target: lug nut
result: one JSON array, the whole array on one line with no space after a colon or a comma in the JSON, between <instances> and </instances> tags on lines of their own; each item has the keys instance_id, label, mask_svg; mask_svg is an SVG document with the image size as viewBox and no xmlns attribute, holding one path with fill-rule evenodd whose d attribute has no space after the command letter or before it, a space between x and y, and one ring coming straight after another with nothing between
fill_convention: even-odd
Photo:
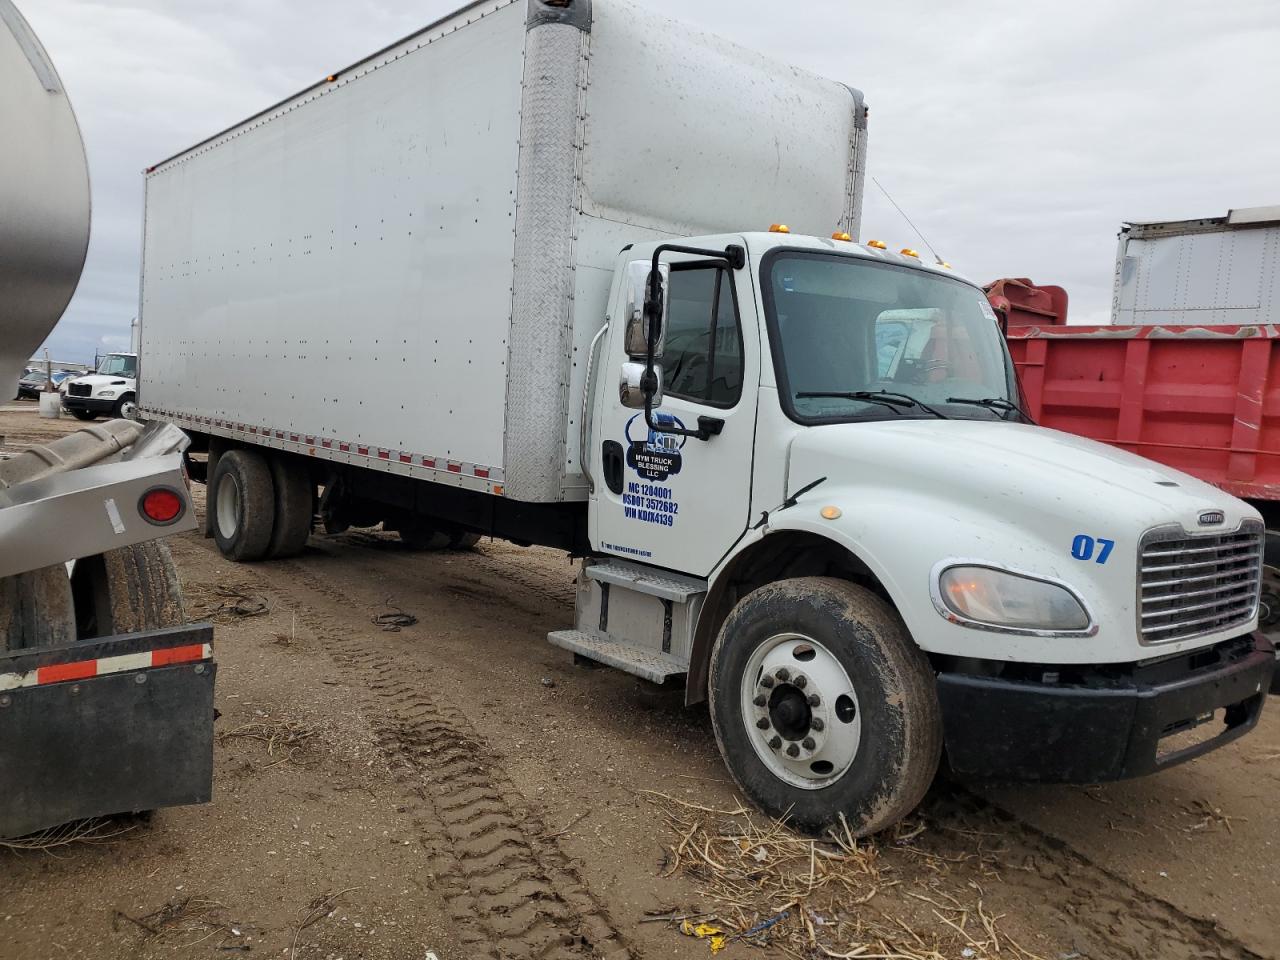
<instances>
[{"instance_id":1,"label":"lug nut","mask_svg":"<svg viewBox=\"0 0 1280 960\"><path fill-rule=\"evenodd\" d=\"M763 695L757 695L753 700L753 704L757 707L763 707L768 703L767 698Z\"/></svg>"},{"instance_id":2,"label":"lug nut","mask_svg":"<svg viewBox=\"0 0 1280 960\"><path fill-rule=\"evenodd\" d=\"M810 723L811 729L815 731L820 732L824 730L825 724L821 718L813 718Z\"/></svg>"},{"instance_id":3,"label":"lug nut","mask_svg":"<svg viewBox=\"0 0 1280 960\"><path fill-rule=\"evenodd\" d=\"M807 684L807 678L803 675L797 674L791 683L799 689L804 689Z\"/></svg>"},{"instance_id":4,"label":"lug nut","mask_svg":"<svg viewBox=\"0 0 1280 960\"><path fill-rule=\"evenodd\" d=\"M807 701L810 707L816 707L820 706L821 701L817 694L810 694Z\"/></svg>"},{"instance_id":5,"label":"lug nut","mask_svg":"<svg viewBox=\"0 0 1280 960\"><path fill-rule=\"evenodd\" d=\"M770 726L770 722L767 717L763 717L758 720L756 724L759 729L768 729Z\"/></svg>"},{"instance_id":6,"label":"lug nut","mask_svg":"<svg viewBox=\"0 0 1280 960\"><path fill-rule=\"evenodd\" d=\"M772 676L763 676L760 681L760 686L767 688L772 688L775 682Z\"/></svg>"},{"instance_id":7,"label":"lug nut","mask_svg":"<svg viewBox=\"0 0 1280 960\"><path fill-rule=\"evenodd\" d=\"M775 674L778 679L785 682L790 679L790 671L784 667L775 671Z\"/></svg>"},{"instance_id":8,"label":"lug nut","mask_svg":"<svg viewBox=\"0 0 1280 960\"><path fill-rule=\"evenodd\" d=\"M814 739L811 737L807 737L801 742L804 749L811 751L815 749L816 744Z\"/></svg>"},{"instance_id":9,"label":"lug nut","mask_svg":"<svg viewBox=\"0 0 1280 960\"><path fill-rule=\"evenodd\" d=\"M782 742L780 737L776 735L770 739L769 744L770 747L775 750L781 747Z\"/></svg>"},{"instance_id":10,"label":"lug nut","mask_svg":"<svg viewBox=\"0 0 1280 960\"><path fill-rule=\"evenodd\" d=\"M799 754L799 747L795 743L791 743L787 748L786 752L789 757L796 758Z\"/></svg>"}]
</instances>

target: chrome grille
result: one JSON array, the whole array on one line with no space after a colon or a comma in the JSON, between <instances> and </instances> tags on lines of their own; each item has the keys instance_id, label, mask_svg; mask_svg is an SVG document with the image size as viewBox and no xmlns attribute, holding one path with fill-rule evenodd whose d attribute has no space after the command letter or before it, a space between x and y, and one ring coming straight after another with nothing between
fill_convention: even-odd
<instances>
[{"instance_id":1,"label":"chrome grille","mask_svg":"<svg viewBox=\"0 0 1280 960\"><path fill-rule=\"evenodd\" d=\"M1146 533L1141 543L1139 565L1139 634L1141 644L1156 644L1189 639L1247 624L1257 612L1263 556L1263 525L1255 521L1246 521L1236 531L1205 535L1189 535L1181 526L1157 528Z\"/></svg>"}]
</instances>

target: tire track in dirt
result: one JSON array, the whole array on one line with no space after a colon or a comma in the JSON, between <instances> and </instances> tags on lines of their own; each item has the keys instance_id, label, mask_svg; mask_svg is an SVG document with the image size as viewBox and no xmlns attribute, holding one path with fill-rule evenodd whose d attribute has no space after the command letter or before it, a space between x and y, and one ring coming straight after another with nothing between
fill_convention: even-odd
<instances>
[{"instance_id":1,"label":"tire track in dirt","mask_svg":"<svg viewBox=\"0 0 1280 960\"><path fill-rule=\"evenodd\" d=\"M1081 957L1177 960L1266 960L1211 920L1190 915L1175 905L1140 888L1120 874L1091 859L1061 839L1038 828L963 786L952 786L924 811L946 831L992 836L1000 845L998 859L1008 867L1004 877L1028 902L1041 902L1062 913L1075 939L1071 947ZM943 842L933 852L942 856L954 851ZM927 841L920 847L930 849Z\"/></svg>"},{"instance_id":2,"label":"tire track in dirt","mask_svg":"<svg viewBox=\"0 0 1280 960\"><path fill-rule=\"evenodd\" d=\"M458 710L425 694L432 686L428 672L408 662L369 650L369 641L346 630L337 618L300 605L295 613L335 662L356 678L381 751L390 759L394 775L406 793L405 813L412 818L439 893L449 906L460 940L481 957L545 960L629 960L633 955L601 905L586 888L572 864L546 832L538 816L523 803L498 758ZM330 602L325 605L351 611L354 599L324 577L315 575L304 563L281 561L245 572L283 599L302 589Z\"/></svg>"}]
</instances>

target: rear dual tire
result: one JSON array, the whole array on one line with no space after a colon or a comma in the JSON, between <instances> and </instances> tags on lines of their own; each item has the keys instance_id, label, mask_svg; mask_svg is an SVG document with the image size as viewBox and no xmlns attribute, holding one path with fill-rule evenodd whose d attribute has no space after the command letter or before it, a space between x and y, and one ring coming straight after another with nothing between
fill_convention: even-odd
<instances>
[{"instance_id":1,"label":"rear dual tire","mask_svg":"<svg viewBox=\"0 0 1280 960\"><path fill-rule=\"evenodd\" d=\"M910 813L925 795L937 771L942 749L941 715L931 667L892 607L871 591L847 581L812 576L782 581L754 590L731 610L712 650L709 681L710 711L718 744L734 781L762 809L814 834L847 826L856 837L887 829Z\"/></svg>"},{"instance_id":2,"label":"rear dual tire","mask_svg":"<svg viewBox=\"0 0 1280 960\"><path fill-rule=\"evenodd\" d=\"M213 516L212 530L220 552L229 559L240 562L293 556L301 552L310 534L314 507L313 489L309 476L282 458L265 456L253 450L238 449L225 452L218 457L209 492L208 507Z\"/></svg>"}]
</instances>

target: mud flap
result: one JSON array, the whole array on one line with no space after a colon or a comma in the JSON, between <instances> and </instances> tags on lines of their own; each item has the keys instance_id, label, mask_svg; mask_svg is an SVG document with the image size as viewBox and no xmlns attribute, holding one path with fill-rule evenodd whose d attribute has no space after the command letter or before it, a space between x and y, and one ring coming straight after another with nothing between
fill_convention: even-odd
<instances>
[{"instance_id":1,"label":"mud flap","mask_svg":"<svg viewBox=\"0 0 1280 960\"><path fill-rule=\"evenodd\" d=\"M212 779L215 665L211 657L212 627L202 624L87 641L68 646L0 653L0 838L20 836L82 818L207 802L211 799Z\"/></svg>"}]
</instances>

